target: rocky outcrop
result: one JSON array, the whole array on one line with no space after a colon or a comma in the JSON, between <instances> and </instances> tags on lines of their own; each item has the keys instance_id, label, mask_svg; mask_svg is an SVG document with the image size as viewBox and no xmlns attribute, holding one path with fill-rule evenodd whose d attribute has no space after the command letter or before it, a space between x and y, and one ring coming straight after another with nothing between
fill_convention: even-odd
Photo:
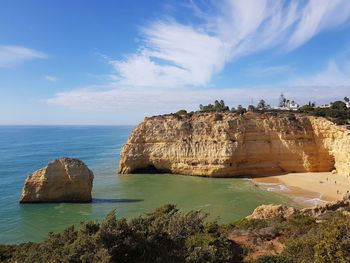
<instances>
[{"instance_id":1,"label":"rocky outcrop","mask_svg":"<svg viewBox=\"0 0 350 263\"><path fill-rule=\"evenodd\" d=\"M134 173L151 169L173 173L188 175L223 177L229 177L243 175L256 175L289 172L316 172L337 170L339 173L349 175L350 171L350 136L345 128L340 127L323 118L308 116L300 114L280 113L248 113L241 115L230 113L198 113L191 115L166 115L147 118L134 129L126 145L123 146L119 168L119 173Z\"/></svg>"},{"instance_id":2,"label":"rocky outcrop","mask_svg":"<svg viewBox=\"0 0 350 263\"><path fill-rule=\"evenodd\" d=\"M92 202L91 192L94 178L92 171L79 159L67 158L62 158L53 161L43 168L40 169L31 174L26 180L23 188L20 200L21 203L46 202Z\"/></svg>"},{"instance_id":3,"label":"rocky outcrop","mask_svg":"<svg viewBox=\"0 0 350 263\"><path fill-rule=\"evenodd\" d=\"M350 202L349 195L347 195L341 200L340 200L329 202L325 204L317 205L313 207L307 208L302 209L300 212L305 215L316 217L318 217L327 212L336 211L343 212L346 214L348 214L350 210Z\"/></svg>"},{"instance_id":4,"label":"rocky outcrop","mask_svg":"<svg viewBox=\"0 0 350 263\"><path fill-rule=\"evenodd\" d=\"M296 210L294 208L282 205L275 205L269 204L271 205L262 205L256 208L251 215L247 216L246 218L251 220L252 219L268 219L276 217L279 217L286 218L294 214L295 214Z\"/></svg>"},{"instance_id":5,"label":"rocky outcrop","mask_svg":"<svg viewBox=\"0 0 350 263\"><path fill-rule=\"evenodd\" d=\"M291 207L280 205L263 205L259 206L254 210L252 214L245 218L249 220L256 219L269 219L277 217L281 217L286 218L297 213L302 215L311 216L316 218L320 217L328 212L334 212L338 211L346 215L350 215L350 195L346 194L341 200L334 201L323 204L317 205L312 207L304 208L300 210L297 210Z\"/></svg>"}]
</instances>

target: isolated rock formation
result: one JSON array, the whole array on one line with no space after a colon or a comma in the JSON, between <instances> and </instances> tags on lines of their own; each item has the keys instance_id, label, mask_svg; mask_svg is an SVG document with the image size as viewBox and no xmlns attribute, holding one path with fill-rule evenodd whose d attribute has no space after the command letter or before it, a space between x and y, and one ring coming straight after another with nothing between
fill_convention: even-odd
<instances>
[{"instance_id":1,"label":"isolated rock formation","mask_svg":"<svg viewBox=\"0 0 350 263\"><path fill-rule=\"evenodd\" d=\"M263 205L259 206L254 210L252 214L246 217L248 219L268 219L276 217L279 217L286 218L294 214L295 214L296 210L294 208L282 205L275 205L271 204L269 205Z\"/></svg>"},{"instance_id":2,"label":"isolated rock formation","mask_svg":"<svg viewBox=\"0 0 350 263\"><path fill-rule=\"evenodd\" d=\"M26 180L23 188L20 200L21 203L34 202L91 202L92 198L91 193L94 177L92 172L81 160L72 158L62 158L53 161L43 168L40 169L31 174Z\"/></svg>"},{"instance_id":3,"label":"isolated rock formation","mask_svg":"<svg viewBox=\"0 0 350 263\"><path fill-rule=\"evenodd\" d=\"M243 175L256 175L289 172L320 172L336 170L339 174L350 174L350 138L349 131L323 118L289 113L248 113L241 115L230 113L198 113L191 115L166 115L147 118L135 128L128 141L123 147L119 167L119 173L136 173L141 171L154 170L187 175L222 177L229 177Z\"/></svg>"}]
</instances>

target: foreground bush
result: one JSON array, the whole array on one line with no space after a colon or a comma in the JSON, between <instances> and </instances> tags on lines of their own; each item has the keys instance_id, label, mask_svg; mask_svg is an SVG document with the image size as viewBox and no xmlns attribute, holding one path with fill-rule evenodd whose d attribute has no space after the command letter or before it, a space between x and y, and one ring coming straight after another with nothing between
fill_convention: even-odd
<instances>
[{"instance_id":1,"label":"foreground bush","mask_svg":"<svg viewBox=\"0 0 350 263\"><path fill-rule=\"evenodd\" d=\"M28 243L17 245L0 245L0 262L7 262L114 262L180 262L231 262L270 263L341 263L350 262L350 224L349 217L336 212L327 213L323 216L321 221L308 216L297 214L287 218L276 218L265 220L258 219L252 220L243 219L229 225L219 225L214 222L205 222L206 215L201 212L180 213L174 205L166 205L149 214L130 220L116 219L114 210L100 223L96 222L83 223L78 231L73 226L57 234L49 234L48 238L40 243ZM279 251L274 250L271 242L281 246Z\"/></svg>"},{"instance_id":2,"label":"foreground bush","mask_svg":"<svg viewBox=\"0 0 350 263\"><path fill-rule=\"evenodd\" d=\"M58 234L50 234L46 240L38 244L28 243L15 246L3 246L0 250L0 259L5 262L115 262L233 262L241 262L242 251L235 243L225 238L225 234L216 223L205 224L203 219L207 216L200 212L192 212L185 214L179 213L174 205L166 205L149 214L134 219L128 222L124 219L116 220L115 211L110 212L102 223L90 222L82 224L80 230L70 227Z\"/></svg>"}]
</instances>

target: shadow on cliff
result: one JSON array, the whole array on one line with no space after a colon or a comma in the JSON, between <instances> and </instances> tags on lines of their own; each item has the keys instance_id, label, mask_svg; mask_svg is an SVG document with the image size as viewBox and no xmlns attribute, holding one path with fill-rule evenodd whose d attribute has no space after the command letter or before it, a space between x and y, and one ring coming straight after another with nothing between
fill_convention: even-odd
<instances>
[{"instance_id":1,"label":"shadow on cliff","mask_svg":"<svg viewBox=\"0 0 350 263\"><path fill-rule=\"evenodd\" d=\"M253 178L251 179L258 178L270 177L284 175L291 173L297 173L294 171L289 172L283 171L279 172L272 172L261 174L260 175L254 174L246 176L241 176L242 178ZM236 176L239 178L240 176Z\"/></svg>"},{"instance_id":2,"label":"shadow on cliff","mask_svg":"<svg viewBox=\"0 0 350 263\"><path fill-rule=\"evenodd\" d=\"M93 198L92 201L92 203L130 203L141 202L145 200L143 199L122 199L106 198Z\"/></svg>"}]
</instances>

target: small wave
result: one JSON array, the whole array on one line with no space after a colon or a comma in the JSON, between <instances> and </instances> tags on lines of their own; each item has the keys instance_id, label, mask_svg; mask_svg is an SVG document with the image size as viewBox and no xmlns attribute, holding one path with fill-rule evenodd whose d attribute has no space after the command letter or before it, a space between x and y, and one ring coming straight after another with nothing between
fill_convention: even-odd
<instances>
[{"instance_id":1,"label":"small wave","mask_svg":"<svg viewBox=\"0 0 350 263\"><path fill-rule=\"evenodd\" d=\"M289 191L289 189L286 185L280 184L282 185L279 185L280 190L283 191Z\"/></svg>"},{"instance_id":2,"label":"small wave","mask_svg":"<svg viewBox=\"0 0 350 263\"><path fill-rule=\"evenodd\" d=\"M266 188L267 191L273 192L277 190L278 189L271 187Z\"/></svg>"},{"instance_id":3,"label":"small wave","mask_svg":"<svg viewBox=\"0 0 350 263\"><path fill-rule=\"evenodd\" d=\"M309 199L304 202L311 203L312 205L323 204L327 202L319 198L311 198L313 199Z\"/></svg>"},{"instance_id":4,"label":"small wave","mask_svg":"<svg viewBox=\"0 0 350 263\"><path fill-rule=\"evenodd\" d=\"M276 186L281 184L277 183L270 183L256 182L257 185L266 186L271 186L275 185Z\"/></svg>"},{"instance_id":5,"label":"small wave","mask_svg":"<svg viewBox=\"0 0 350 263\"><path fill-rule=\"evenodd\" d=\"M313 198L298 197L294 197L296 198L293 198L296 202L303 203L307 205L308 206L313 206L321 204L325 204L327 202L323 200L322 199L317 197Z\"/></svg>"},{"instance_id":6,"label":"small wave","mask_svg":"<svg viewBox=\"0 0 350 263\"><path fill-rule=\"evenodd\" d=\"M242 180L247 181L251 181L254 179L247 177L243 177L239 179Z\"/></svg>"}]
</instances>

